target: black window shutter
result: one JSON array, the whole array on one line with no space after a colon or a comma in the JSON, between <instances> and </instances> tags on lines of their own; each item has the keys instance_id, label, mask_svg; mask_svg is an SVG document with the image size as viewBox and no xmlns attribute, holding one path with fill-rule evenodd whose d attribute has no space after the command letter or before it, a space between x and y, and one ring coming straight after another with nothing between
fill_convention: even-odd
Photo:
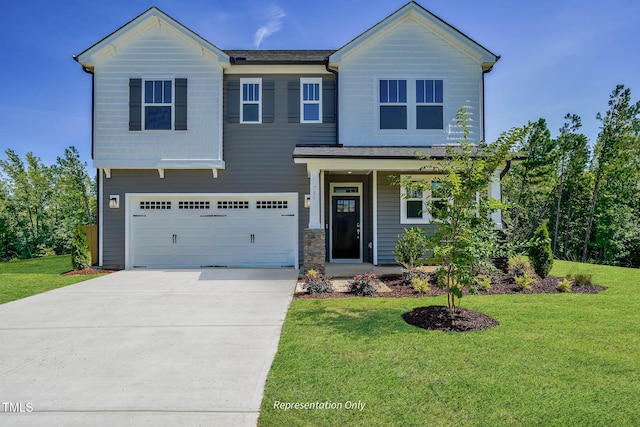
<instances>
[{"instance_id":1,"label":"black window shutter","mask_svg":"<svg viewBox=\"0 0 640 427\"><path fill-rule=\"evenodd\" d=\"M240 123L240 81L229 81L227 84L227 123Z\"/></svg>"},{"instance_id":2,"label":"black window shutter","mask_svg":"<svg viewBox=\"0 0 640 427\"><path fill-rule=\"evenodd\" d=\"M141 131L142 103L142 79L129 79L129 131Z\"/></svg>"},{"instance_id":3,"label":"black window shutter","mask_svg":"<svg viewBox=\"0 0 640 427\"><path fill-rule=\"evenodd\" d=\"M322 99L323 123L333 123L335 120L335 82L332 80L327 80L323 79L322 84Z\"/></svg>"},{"instance_id":4,"label":"black window shutter","mask_svg":"<svg viewBox=\"0 0 640 427\"><path fill-rule=\"evenodd\" d=\"M300 83L299 79L294 81L288 81L288 123L300 123Z\"/></svg>"},{"instance_id":5,"label":"black window shutter","mask_svg":"<svg viewBox=\"0 0 640 427\"><path fill-rule=\"evenodd\" d=\"M174 130L187 130L187 78L175 78L175 119Z\"/></svg>"},{"instance_id":6,"label":"black window shutter","mask_svg":"<svg viewBox=\"0 0 640 427\"><path fill-rule=\"evenodd\" d=\"M275 102L274 91L274 81L263 81L262 86L262 123L274 123L274 111L275 107L274 102Z\"/></svg>"}]
</instances>

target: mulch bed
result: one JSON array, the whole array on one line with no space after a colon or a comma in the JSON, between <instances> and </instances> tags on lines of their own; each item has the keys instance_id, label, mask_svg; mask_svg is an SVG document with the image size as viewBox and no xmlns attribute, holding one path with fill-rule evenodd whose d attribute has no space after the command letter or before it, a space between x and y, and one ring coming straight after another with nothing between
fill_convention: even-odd
<instances>
[{"instance_id":1,"label":"mulch bed","mask_svg":"<svg viewBox=\"0 0 640 427\"><path fill-rule=\"evenodd\" d=\"M488 329L499 325L499 323L496 319L475 311L463 308L457 308L454 312L443 306L428 306L426 307L419 307L402 315L403 319L409 324L418 327L429 330L437 330L449 332L463 332Z\"/></svg>"},{"instance_id":2,"label":"mulch bed","mask_svg":"<svg viewBox=\"0 0 640 427\"><path fill-rule=\"evenodd\" d=\"M496 326L500 323L495 319L478 312L459 307L454 312L443 306L430 306L426 307L420 307L406 313L402 316L405 321L414 326L430 330L439 330L449 332L463 332L488 329ZM551 294L561 293L556 289L557 285L563 278L555 276L549 276L533 284L530 291L519 290L507 275L491 284L489 291L478 291L477 295L518 294L538 294L542 293ZM432 297L446 294L445 290L432 285L428 292L423 294L415 291L411 286L401 286L401 275L395 274L378 276L378 279L389 288L391 292L379 292L374 296L368 298L416 298L428 296ZM313 294L299 293L295 294L295 298L306 299L338 298L351 298L355 295L345 292L335 292L331 293ZM603 286L592 284L591 285L573 286L571 293L594 294L607 289Z\"/></svg>"},{"instance_id":3,"label":"mulch bed","mask_svg":"<svg viewBox=\"0 0 640 427\"><path fill-rule=\"evenodd\" d=\"M62 274L64 276L89 275L102 274L109 274L114 272L117 270L108 270L92 268L84 268L86 269L79 270L75 270L67 272Z\"/></svg>"}]
</instances>

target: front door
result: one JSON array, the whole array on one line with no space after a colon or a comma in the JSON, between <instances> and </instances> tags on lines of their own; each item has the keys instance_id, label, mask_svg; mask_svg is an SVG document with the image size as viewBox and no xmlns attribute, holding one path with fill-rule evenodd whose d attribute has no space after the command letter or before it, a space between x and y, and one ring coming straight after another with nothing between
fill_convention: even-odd
<instances>
[{"instance_id":1,"label":"front door","mask_svg":"<svg viewBox=\"0 0 640 427\"><path fill-rule=\"evenodd\" d=\"M332 233L331 260L348 260L359 261L361 258L361 251L360 196L332 196Z\"/></svg>"}]
</instances>

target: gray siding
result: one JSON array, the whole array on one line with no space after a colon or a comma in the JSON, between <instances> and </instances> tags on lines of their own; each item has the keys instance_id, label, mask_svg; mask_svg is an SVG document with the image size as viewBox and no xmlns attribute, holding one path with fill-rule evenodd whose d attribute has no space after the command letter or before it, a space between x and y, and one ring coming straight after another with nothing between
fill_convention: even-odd
<instances>
[{"instance_id":1,"label":"gray siding","mask_svg":"<svg viewBox=\"0 0 640 427\"><path fill-rule=\"evenodd\" d=\"M104 226L103 261L104 266L123 267L125 251L125 211L124 207L125 193L250 193L273 192L295 192L299 194L299 262L303 262L303 231L308 225L308 209L304 208L304 195L309 192L309 181L305 166L293 163L292 154L296 144L335 144L335 123L311 124L289 123L288 116L287 89L288 81L300 76L263 76L263 81L274 81L274 123L256 124L225 123L224 132L223 158L226 165L224 170L218 170L218 178L212 178L212 170L165 170L165 178L161 179L157 170L112 170L110 179L103 178L104 188L103 222ZM109 195L120 195L122 207L116 210L107 208ZM240 76L228 76L229 80L238 80Z\"/></svg>"},{"instance_id":2,"label":"gray siding","mask_svg":"<svg viewBox=\"0 0 640 427\"><path fill-rule=\"evenodd\" d=\"M390 185L388 177L391 175L399 175L399 173L387 172L378 172L378 232L378 264L396 264L395 258L393 253L398 236L405 230L403 229L421 225L413 224L400 224L400 187ZM420 226L430 231L434 228L432 225Z\"/></svg>"}]
</instances>

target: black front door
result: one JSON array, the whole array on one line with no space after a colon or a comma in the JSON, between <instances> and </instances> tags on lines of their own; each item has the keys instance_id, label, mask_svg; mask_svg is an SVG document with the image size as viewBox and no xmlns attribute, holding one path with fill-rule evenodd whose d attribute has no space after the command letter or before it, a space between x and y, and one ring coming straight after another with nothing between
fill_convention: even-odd
<instances>
[{"instance_id":1,"label":"black front door","mask_svg":"<svg viewBox=\"0 0 640 427\"><path fill-rule=\"evenodd\" d=\"M334 196L332 199L332 259L349 259L360 260L360 196Z\"/></svg>"}]
</instances>

